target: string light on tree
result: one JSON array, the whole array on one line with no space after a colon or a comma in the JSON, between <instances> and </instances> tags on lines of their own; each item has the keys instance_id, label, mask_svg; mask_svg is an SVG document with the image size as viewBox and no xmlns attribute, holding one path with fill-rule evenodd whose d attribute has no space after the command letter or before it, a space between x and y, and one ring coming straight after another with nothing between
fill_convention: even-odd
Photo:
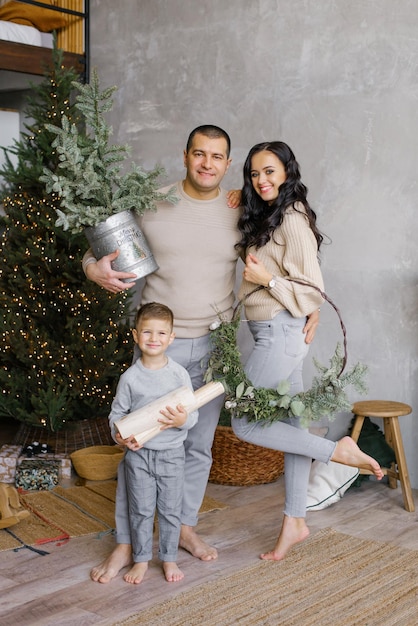
<instances>
[{"instance_id":1,"label":"string light on tree","mask_svg":"<svg viewBox=\"0 0 418 626\"><path fill-rule=\"evenodd\" d=\"M43 83L35 87L27 106L27 116L31 121L20 139L9 152L17 158L12 162L8 153L0 174L4 181L2 200L6 215L2 220L0 267L0 309L1 323L0 346L0 414L14 417L22 422L55 431L76 421L108 414L119 375L129 365L131 358L131 336L126 319L130 309L130 301L126 294L114 297L85 280L81 267L81 258L85 250L84 235L72 235L55 226L56 212L60 199L57 194L48 194L39 179L45 166L52 167L57 164L57 156L51 147L53 136L45 124L60 124L63 113L72 121L77 122L70 95L71 82L77 78L73 71L61 67L58 53L54 51L55 66Z\"/></svg>"}]
</instances>

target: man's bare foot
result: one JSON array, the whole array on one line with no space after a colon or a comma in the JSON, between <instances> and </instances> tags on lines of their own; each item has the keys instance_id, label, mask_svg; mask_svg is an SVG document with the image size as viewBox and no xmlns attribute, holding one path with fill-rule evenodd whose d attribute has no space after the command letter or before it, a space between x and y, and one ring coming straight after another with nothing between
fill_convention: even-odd
<instances>
[{"instance_id":1,"label":"man's bare foot","mask_svg":"<svg viewBox=\"0 0 418 626\"><path fill-rule=\"evenodd\" d=\"M331 460L338 463L367 470L372 472L378 480L381 480L383 476L382 470L378 462L372 457L363 452L350 436L346 436L339 440L338 442Z\"/></svg>"},{"instance_id":2,"label":"man's bare foot","mask_svg":"<svg viewBox=\"0 0 418 626\"><path fill-rule=\"evenodd\" d=\"M193 556L202 560L203 561L217 560L218 554L216 549L205 542L197 535L192 526L182 525L181 527L180 540L179 545Z\"/></svg>"},{"instance_id":3,"label":"man's bare foot","mask_svg":"<svg viewBox=\"0 0 418 626\"><path fill-rule=\"evenodd\" d=\"M131 564L132 562L132 549L130 544L117 544L109 557L91 570L90 576L93 581L103 583L108 583L118 574L121 569Z\"/></svg>"},{"instance_id":4,"label":"man's bare foot","mask_svg":"<svg viewBox=\"0 0 418 626\"><path fill-rule=\"evenodd\" d=\"M182 580L184 576L183 572L180 570L175 562L163 562L163 569L165 577L168 582L176 582Z\"/></svg>"},{"instance_id":5,"label":"man's bare foot","mask_svg":"<svg viewBox=\"0 0 418 626\"><path fill-rule=\"evenodd\" d=\"M124 575L123 579L127 582L133 584L140 584L142 581L148 568L148 562L139 562L134 564L130 570Z\"/></svg>"},{"instance_id":6,"label":"man's bare foot","mask_svg":"<svg viewBox=\"0 0 418 626\"><path fill-rule=\"evenodd\" d=\"M267 560L280 561L285 557L290 548L306 539L309 535L309 531L304 518L300 518L290 517L285 515L283 521L281 530L275 546L272 551L260 555L260 559Z\"/></svg>"}]
</instances>

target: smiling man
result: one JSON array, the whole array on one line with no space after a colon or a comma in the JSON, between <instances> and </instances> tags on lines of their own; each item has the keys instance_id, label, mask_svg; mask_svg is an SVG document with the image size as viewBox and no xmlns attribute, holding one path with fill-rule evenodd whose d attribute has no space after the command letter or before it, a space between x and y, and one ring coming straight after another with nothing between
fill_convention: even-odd
<instances>
[{"instance_id":1,"label":"smiling man","mask_svg":"<svg viewBox=\"0 0 418 626\"><path fill-rule=\"evenodd\" d=\"M184 154L184 165L186 168L186 177L183 183L184 190L190 197L198 199L209 200L217 197L220 192L220 184L231 162L229 157L230 151L230 144L229 137L223 135L223 131L217 136L218 132L212 131L208 136L199 131L199 128L214 128L212 127L199 127L190 134Z\"/></svg>"},{"instance_id":2,"label":"smiling man","mask_svg":"<svg viewBox=\"0 0 418 626\"><path fill-rule=\"evenodd\" d=\"M179 203L159 202L156 212L148 211L139 221L159 267L153 274L147 276L141 297L142 303L161 302L173 310L175 339L166 353L188 370L195 390L204 384L203 377L210 352L209 326L220 314L231 316L234 299L234 287L238 254L235 245L238 240L237 222L240 211L228 207L227 192L219 186L230 165L230 139L225 131L216 126L204 125L197 128L190 134L184 153L185 179L175 184ZM217 550L202 540L194 530L198 520L198 513L204 496L212 460L211 449L223 397L219 397L200 409L198 423L189 431L185 444L186 462L180 545L196 557L206 561L217 558ZM117 544L111 555L91 572L92 580L105 583L115 577L120 569L131 563L132 556L123 461L119 466L116 510ZM132 287L135 283L123 283L121 278L129 278L134 275L112 271L110 263L117 253L110 254L98 261L88 251L82 261L87 277L113 293Z\"/></svg>"}]
</instances>

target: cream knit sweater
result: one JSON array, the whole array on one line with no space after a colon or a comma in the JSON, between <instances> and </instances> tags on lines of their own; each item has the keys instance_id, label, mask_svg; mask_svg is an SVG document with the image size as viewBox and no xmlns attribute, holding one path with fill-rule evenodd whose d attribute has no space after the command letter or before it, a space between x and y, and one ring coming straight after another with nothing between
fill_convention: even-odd
<instances>
[{"instance_id":1,"label":"cream knit sweater","mask_svg":"<svg viewBox=\"0 0 418 626\"><path fill-rule=\"evenodd\" d=\"M323 291L323 281L317 256L317 243L306 217L300 211L304 211L303 205L298 205L299 212L290 207L286 212L281 226L276 229L268 243L259 249L252 247L247 250L247 254L250 252L263 262L268 270L273 274L276 284L272 289L264 289L257 291L245 299L245 313L247 319L258 321L272 319L279 312L284 309L288 310L293 317L303 317L313 312L324 301L318 290L291 282L290 277L315 285ZM244 280L238 292L240 301L257 286Z\"/></svg>"},{"instance_id":2,"label":"cream knit sweater","mask_svg":"<svg viewBox=\"0 0 418 626\"><path fill-rule=\"evenodd\" d=\"M147 276L142 294L142 302L158 301L165 304L171 308L174 314L176 336L183 338L195 338L207 334L211 323L217 318L217 311L231 316L234 299L234 289L238 252L233 248L240 237L236 228L240 211L227 207L226 190L220 190L218 197L212 200L197 200L184 193L182 183L178 182L176 186L176 194L180 200L176 205L166 202L159 202L157 212L148 211L142 216L140 223L159 268L152 274ZM161 191L168 191L169 186Z\"/></svg>"},{"instance_id":3,"label":"cream knit sweater","mask_svg":"<svg viewBox=\"0 0 418 626\"><path fill-rule=\"evenodd\" d=\"M214 200L197 200L184 193L181 180L176 185L176 194L180 201L174 205L168 202L157 202L157 212L147 211L139 220L140 224L159 269L146 277L141 297L141 304L153 301L162 303L170 307L174 315L174 330L178 338L195 338L208 334L210 324L217 319L218 311L230 318L234 302L234 291L238 253L234 247L239 238L237 226L240 210L228 208L226 192L223 188ZM95 260L90 249L83 257L83 268ZM170 189L171 185L161 190L163 194Z\"/></svg>"}]
</instances>

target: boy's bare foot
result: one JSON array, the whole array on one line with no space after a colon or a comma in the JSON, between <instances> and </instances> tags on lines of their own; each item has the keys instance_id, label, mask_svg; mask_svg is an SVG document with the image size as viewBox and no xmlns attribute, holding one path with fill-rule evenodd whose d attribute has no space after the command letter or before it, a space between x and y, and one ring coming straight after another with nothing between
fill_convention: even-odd
<instances>
[{"instance_id":1,"label":"boy's bare foot","mask_svg":"<svg viewBox=\"0 0 418 626\"><path fill-rule=\"evenodd\" d=\"M180 570L175 562L163 562L163 569L165 577L168 582L176 582L182 580L184 576L183 572Z\"/></svg>"},{"instance_id":2,"label":"boy's bare foot","mask_svg":"<svg viewBox=\"0 0 418 626\"><path fill-rule=\"evenodd\" d=\"M290 517L285 515L283 519L282 527L275 546L272 551L260 555L260 559L279 561L283 559L292 546L306 539L309 535L309 531L304 518L300 518Z\"/></svg>"},{"instance_id":3,"label":"boy's bare foot","mask_svg":"<svg viewBox=\"0 0 418 626\"><path fill-rule=\"evenodd\" d=\"M148 562L139 562L134 564L130 570L124 575L123 579L127 582L133 584L140 584L142 581L148 568Z\"/></svg>"},{"instance_id":4,"label":"boy's bare foot","mask_svg":"<svg viewBox=\"0 0 418 626\"><path fill-rule=\"evenodd\" d=\"M93 581L103 583L107 583L117 575L121 569L131 564L132 562L132 549L130 544L117 544L111 554L97 566L92 569L90 573L90 576Z\"/></svg>"},{"instance_id":5,"label":"boy's bare foot","mask_svg":"<svg viewBox=\"0 0 418 626\"><path fill-rule=\"evenodd\" d=\"M383 476L382 470L378 462L372 457L363 452L350 436L346 436L339 440L338 442L331 460L338 463L367 470L372 472L378 480L381 480Z\"/></svg>"},{"instance_id":6,"label":"boy's bare foot","mask_svg":"<svg viewBox=\"0 0 418 626\"><path fill-rule=\"evenodd\" d=\"M191 526L183 525L181 527L180 540L179 545L193 556L202 560L203 561L217 560L218 554L216 549L208 544L199 537Z\"/></svg>"}]
</instances>

